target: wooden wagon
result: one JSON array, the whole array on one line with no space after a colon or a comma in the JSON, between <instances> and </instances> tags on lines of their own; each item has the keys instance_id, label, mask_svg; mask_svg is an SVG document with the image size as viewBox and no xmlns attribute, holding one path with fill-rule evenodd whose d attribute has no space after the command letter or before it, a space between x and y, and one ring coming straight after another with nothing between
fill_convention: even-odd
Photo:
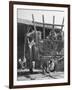
<instances>
[{"instance_id":1,"label":"wooden wagon","mask_svg":"<svg viewBox=\"0 0 72 90\"><path fill-rule=\"evenodd\" d=\"M42 25L43 23L43 38L41 38L41 34L40 31L37 31L36 26L36 24L39 24L39 22L35 22L34 20L34 16L32 15L33 22L32 20L32 22L34 27L33 30L29 31L29 29L25 36L24 51L24 57L23 61L22 68L26 67L27 66L30 70L32 73L33 69L33 63L31 62L36 61L34 62L38 64L34 64L38 66L36 67L35 65L35 68L41 69L41 68L44 69L45 67L48 72L50 70L51 71L55 70L55 63L56 63L61 60L64 60L64 42L63 37L64 39L63 35L64 35L62 30L64 25L63 26L64 22L64 17L63 20L62 25L60 25L54 24L55 16L53 16L53 24L46 24L44 21L44 14L42 17L43 21ZM45 35L45 25L51 25L52 27L52 29L47 37ZM61 28L59 32L60 33L56 33L54 26L60 26ZM27 65L25 67L25 62ZM50 68L50 69L47 68L51 67ZM38 67L39 64L39 68Z\"/></svg>"}]
</instances>

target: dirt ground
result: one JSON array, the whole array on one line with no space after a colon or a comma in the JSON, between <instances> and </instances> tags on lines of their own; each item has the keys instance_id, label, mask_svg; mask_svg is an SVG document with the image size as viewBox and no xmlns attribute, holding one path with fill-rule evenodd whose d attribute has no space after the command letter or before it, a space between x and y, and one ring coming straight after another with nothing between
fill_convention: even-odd
<instances>
[{"instance_id":1,"label":"dirt ground","mask_svg":"<svg viewBox=\"0 0 72 90\"><path fill-rule=\"evenodd\" d=\"M46 73L42 73L42 70L38 70L34 69L32 74L30 73L28 69L24 69L26 70L18 70L17 73L18 77L17 78L18 81L29 80L42 80L51 79L55 79L64 78L64 72L54 72Z\"/></svg>"}]
</instances>

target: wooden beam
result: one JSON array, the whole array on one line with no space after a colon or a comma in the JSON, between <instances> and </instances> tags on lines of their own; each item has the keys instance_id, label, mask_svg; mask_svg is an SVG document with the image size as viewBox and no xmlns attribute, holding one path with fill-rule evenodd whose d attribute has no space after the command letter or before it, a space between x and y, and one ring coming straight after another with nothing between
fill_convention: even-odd
<instances>
[{"instance_id":1,"label":"wooden beam","mask_svg":"<svg viewBox=\"0 0 72 90\"><path fill-rule=\"evenodd\" d=\"M26 44L27 34L29 33L30 29L29 24L27 27L27 32L24 39L24 57L23 62L25 58L25 48Z\"/></svg>"},{"instance_id":2,"label":"wooden beam","mask_svg":"<svg viewBox=\"0 0 72 90\"><path fill-rule=\"evenodd\" d=\"M54 31L54 26L55 20L55 16L53 16L53 29Z\"/></svg>"},{"instance_id":3,"label":"wooden beam","mask_svg":"<svg viewBox=\"0 0 72 90\"><path fill-rule=\"evenodd\" d=\"M26 20L20 19L19 18L17 23L21 23L25 24L29 25L33 25L33 20L32 22L30 21L28 22L27 20L26 24L25 21ZM39 25L43 26L43 23L41 22L34 21L35 25L35 26ZM53 24L47 23L44 22L45 27L47 25L48 26L52 26ZM61 27L65 25L60 24L54 24L54 25L54 26L58 26Z\"/></svg>"},{"instance_id":4,"label":"wooden beam","mask_svg":"<svg viewBox=\"0 0 72 90\"><path fill-rule=\"evenodd\" d=\"M44 15L42 15L43 25L43 39L45 39L45 30L44 19Z\"/></svg>"},{"instance_id":5,"label":"wooden beam","mask_svg":"<svg viewBox=\"0 0 72 90\"><path fill-rule=\"evenodd\" d=\"M61 31L63 28L64 22L64 18L63 16L62 26L61 27Z\"/></svg>"},{"instance_id":6,"label":"wooden beam","mask_svg":"<svg viewBox=\"0 0 72 90\"><path fill-rule=\"evenodd\" d=\"M37 35L36 30L37 32L36 28L34 19L34 15L32 14L33 23L35 32L35 38L36 44L36 46L38 41L37 40Z\"/></svg>"},{"instance_id":7,"label":"wooden beam","mask_svg":"<svg viewBox=\"0 0 72 90\"><path fill-rule=\"evenodd\" d=\"M44 25L51 26L53 26L53 24L47 23L44 22ZM43 23L35 21L34 23L37 24L41 24L42 26ZM54 25L54 26L58 26L61 27L65 25L55 24Z\"/></svg>"},{"instance_id":8,"label":"wooden beam","mask_svg":"<svg viewBox=\"0 0 72 90\"><path fill-rule=\"evenodd\" d=\"M34 29L36 33L36 28L34 20L34 15L32 13L32 17L34 28Z\"/></svg>"}]
</instances>

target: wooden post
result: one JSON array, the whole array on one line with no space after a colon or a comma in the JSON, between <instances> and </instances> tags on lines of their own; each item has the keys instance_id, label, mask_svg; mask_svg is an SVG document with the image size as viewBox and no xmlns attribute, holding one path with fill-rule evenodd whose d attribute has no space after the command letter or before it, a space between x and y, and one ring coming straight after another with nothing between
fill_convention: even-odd
<instances>
[{"instance_id":1,"label":"wooden post","mask_svg":"<svg viewBox=\"0 0 72 90\"><path fill-rule=\"evenodd\" d=\"M64 21L64 16L63 18L61 30L63 29Z\"/></svg>"},{"instance_id":2,"label":"wooden post","mask_svg":"<svg viewBox=\"0 0 72 90\"><path fill-rule=\"evenodd\" d=\"M27 28L27 33L25 34L24 43L24 57L23 62L26 60L25 55L25 48L26 44L27 34L29 33L30 29L29 24Z\"/></svg>"},{"instance_id":3,"label":"wooden post","mask_svg":"<svg viewBox=\"0 0 72 90\"><path fill-rule=\"evenodd\" d=\"M37 44L37 37L36 32L36 28L34 19L34 15L32 13L32 18L33 22L32 20L34 26L35 34L35 40Z\"/></svg>"},{"instance_id":4,"label":"wooden post","mask_svg":"<svg viewBox=\"0 0 72 90\"><path fill-rule=\"evenodd\" d=\"M36 28L34 20L34 15L32 13L32 21L33 19L32 23L33 22L35 32L36 32Z\"/></svg>"},{"instance_id":5,"label":"wooden post","mask_svg":"<svg viewBox=\"0 0 72 90\"><path fill-rule=\"evenodd\" d=\"M45 30L44 19L44 15L42 15L43 25L43 39L45 39Z\"/></svg>"},{"instance_id":6,"label":"wooden post","mask_svg":"<svg viewBox=\"0 0 72 90\"><path fill-rule=\"evenodd\" d=\"M54 29L54 28L55 16L53 16L53 31Z\"/></svg>"},{"instance_id":7,"label":"wooden post","mask_svg":"<svg viewBox=\"0 0 72 90\"><path fill-rule=\"evenodd\" d=\"M62 30L63 30L64 22L64 16L63 18L62 25L61 29L62 40L64 40L64 32Z\"/></svg>"}]
</instances>

